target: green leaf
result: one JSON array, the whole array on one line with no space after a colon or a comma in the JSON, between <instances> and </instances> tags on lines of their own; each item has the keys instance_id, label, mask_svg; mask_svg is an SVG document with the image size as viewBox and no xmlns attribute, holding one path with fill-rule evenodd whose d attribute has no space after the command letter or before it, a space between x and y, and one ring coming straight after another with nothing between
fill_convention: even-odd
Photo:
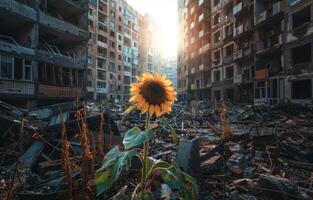
<instances>
[{"instance_id":1,"label":"green leaf","mask_svg":"<svg viewBox=\"0 0 313 200\"><path fill-rule=\"evenodd\" d=\"M129 107L122 113L125 115L126 115L133 111L137 109L137 105L133 105Z\"/></svg>"},{"instance_id":2,"label":"green leaf","mask_svg":"<svg viewBox=\"0 0 313 200\"><path fill-rule=\"evenodd\" d=\"M96 184L97 196L107 191L111 188L113 184L120 176L123 169L127 169L129 168L132 157L136 155L137 151L136 149L135 149L128 151L123 152L119 150L118 146L116 146L110 150L106 155L102 164L101 168L96 171Z\"/></svg>"},{"instance_id":3,"label":"green leaf","mask_svg":"<svg viewBox=\"0 0 313 200\"><path fill-rule=\"evenodd\" d=\"M147 161L147 165L144 179L147 181L152 174L153 173L157 171L161 171L163 169L167 169L171 167L171 164L167 162L161 160L157 160L151 157L148 157Z\"/></svg>"},{"instance_id":4,"label":"green leaf","mask_svg":"<svg viewBox=\"0 0 313 200\"><path fill-rule=\"evenodd\" d=\"M184 200L193 200L198 198L198 191L199 193L198 187L195 180L190 176L187 174L183 172L174 164L169 168L161 170L161 177L164 182L169 185L169 187L173 189L177 189L184 198Z\"/></svg>"},{"instance_id":5,"label":"green leaf","mask_svg":"<svg viewBox=\"0 0 313 200\"><path fill-rule=\"evenodd\" d=\"M149 129L145 131L141 131L138 127L134 127L126 132L125 137L124 135L123 143L126 149L130 149L137 146L149 141L153 138L153 133L152 129Z\"/></svg>"},{"instance_id":6,"label":"green leaf","mask_svg":"<svg viewBox=\"0 0 313 200\"><path fill-rule=\"evenodd\" d=\"M169 129L170 129L172 137L174 142L177 143L178 142L177 138L177 134L173 127L163 118L161 118L160 121L163 125Z\"/></svg>"},{"instance_id":7,"label":"green leaf","mask_svg":"<svg viewBox=\"0 0 313 200\"><path fill-rule=\"evenodd\" d=\"M145 190L140 192L136 195L136 196L135 200L152 200L152 193L149 191Z\"/></svg>"}]
</instances>

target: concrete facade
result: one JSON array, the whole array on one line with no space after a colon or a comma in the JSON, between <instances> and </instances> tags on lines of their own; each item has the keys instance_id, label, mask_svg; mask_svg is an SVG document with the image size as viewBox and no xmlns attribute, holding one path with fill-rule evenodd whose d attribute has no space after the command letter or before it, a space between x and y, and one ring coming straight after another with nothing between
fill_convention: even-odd
<instances>
[{"instance_id":1,"label":"concrete facade","mask_svg":"<svg viewBox=\"0 0 313 200\"><path fill-rule=\"evenodd\" d=\"M161 74L163 74L167 76L167 78L173 82L173 86L176 87L177 87L177 58L175 57L171 58L161 59L163 60L161 66Z\"/></svg>"},{"instance_id":2,"label":"concrete facade","mask_svg":"<svg viewBox=\"0 0 313 200\"><path fill-rule=\"evenodd\" d=\"M209 75L207 96L199 97L192 96L194 92L192 88L193 80L185 81L190 75L189 71L194 72L194 67L188 55L190 50L188 43L181 46L178 55L178 84L180 96L185 95L193 97L190 99L230 100L236 103L255 103L276 104L287 99L296 102L307 103L312 101L312 44L313 40L312 33L312 7L313 1L295 0L284 1L276 0L265 1L261 0L206 0L210 8L205 11L211 20L210 44L209 49L211 61L207 66ZM191 30L195 27L194 22L189 22L187 17L193 16L196 9L204 1L184 1L179 1L179 18L182 35L180 41L188 40L197 41ZM197 28L195 32L200 34L201 28ZM197 62L201 62L201 58L196 58ZM200 16L202 11L195 12Z\"/></svg>"},{"instance_id":3,"label":"concrete facade","mask_svg":"<svg viewBox=\"0 0 313 200\"><path fill-rule=\"evenodd\" d=\"M32 107L62 101L85 97L87 60L87 41L89 37L87 25L87 14L88 0L75 1L67 0L44 1L32 0L28 1L6 0L0 1L0 34L0 87L1 99L8 101L13 100L16 105L27 107Z\"/></svg>"},{"instance_id":4,"label":"concrete facade","mask_svg":"<svg viewBox=\"0 0 313 200\"><path fill-rule=\"evenodd\" d=\"M148 39L153 41L153 37L147 34L147 27L151 27L156 28L152 19L146 15L142 15L128 4L125 0L95 0L89 2L89 15L93 14L89 18L89 31L92 37L89 41L89 69L88 73L89 77L88 88L89 100L104 101L110 101L123 102L128 101L130 84L136 81L136 76L140 74L144 71L150 71L156 72L155 68L158 68L158 57L151 57L153 68L149 70L145 67L147 64L148 56L146 52L154 47L152 43L146 43Z\"/></svg>"}]
</instances>

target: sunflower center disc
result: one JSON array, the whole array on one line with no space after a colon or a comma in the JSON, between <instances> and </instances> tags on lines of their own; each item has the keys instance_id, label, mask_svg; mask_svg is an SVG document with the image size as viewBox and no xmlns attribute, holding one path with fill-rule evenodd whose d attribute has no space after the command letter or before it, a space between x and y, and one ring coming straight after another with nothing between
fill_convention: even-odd
<instances>
[{"instance_id":1,"label":"sunflower center disc","mask_svg":"<svg viewBox=\"0 0 313 200\"><path fill-rule=\"evenodd\" d=\"M166 93L165 89L160 83L153 81L147 83L142 86L141 93L146 101L150 104L157 105L159 105L165 102L166 100Z\"/></svg>"}]
</instances>

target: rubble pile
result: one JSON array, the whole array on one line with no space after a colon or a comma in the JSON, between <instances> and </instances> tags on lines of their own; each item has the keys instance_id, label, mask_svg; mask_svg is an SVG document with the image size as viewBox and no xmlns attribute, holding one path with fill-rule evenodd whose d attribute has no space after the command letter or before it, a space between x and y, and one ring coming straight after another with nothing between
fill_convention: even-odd
<instances>
[{"instance_id":1,"label":"rubble pile","mask_svg":"<svg viewBox=\"0 0 313 200\"><path fill-rule=\"evenodd\" d=\"M153 158L177 163L180 169L196 178L200 189L199 199L207 200L216 199L252 200L257 199L313 199L313 111L309 108L290 103L276 106L257 106L251 105L240 107L228 103L219 105L212 105L208 102L193 102L188 105L181 103L174 104L172 113L161 118L171 125L177 134L178 142L174 141L171 128L163 125L155 126L155 137L150 146L150 153ZM61 199L67 196L68 185L72 186L73 194L79 194L79 197L73 195L73 199L86 199L82 194L85 192L89 199L120 199L112 197L117 194L123 194L134 190L134 186L138 183L140 175L140 161L136 160L132 161L131 173L124 173L120 179L113 186L109 193L95 197L94 171L100 166L104 154L115 145L119 145L126 131L133 126L144 127L145 117L135 111L124 117L123 112L127 106L115 105L101 113L101 108L92 105L86 107L77 102L65 103L29 110L22 110L0 101L0 138L0 199L10 196L11 199ZM151 186L152 193L157 193L160 199L175 199L175 193L156 176ZM64 144L68 142L68 155L64 154ZM153 118L152 123L158 124L160 120Z\"/></svg>"},{"instance_id":2,"label":"rubble pile","mask_svg":"<svg viewBox=\"0 0 313 200\"><path fill-rule=\"evenodd\" d=\"M248 106L244 108L239 108L228 103L227 108L227 115L231 137L222 140L219 135L225 128L219 113L202 109L197 109L199 112L193 115L191 110L190 112L184 111L184 116L178 124L182 124L180 131L184 133L187 137L182 137L184 143L196 140L194 143L199 151L200 162L191 150L183 153L176 158L177 163L182 167L188 166L187 170L191 170L191 173L198 177L199 185L201 189L200 199L297 199L313 199L313 154L313 133L312 129L313 125L313 112L308 108L297 105L291 104L280 105L272 107L264 106ZM181 149L188 149L188 144L185 144ZM182 158L190 159L189 161L181 159ZM191 159L187 155L193 155Z\"/></svg>"}]
</instances>

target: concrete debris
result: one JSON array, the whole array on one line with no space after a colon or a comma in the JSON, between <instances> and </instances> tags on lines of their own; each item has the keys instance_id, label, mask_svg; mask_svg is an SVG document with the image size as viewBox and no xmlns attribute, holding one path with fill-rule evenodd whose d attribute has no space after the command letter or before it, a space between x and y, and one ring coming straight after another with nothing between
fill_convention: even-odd
<instances>
[{"instance_id":1,"label":"concrete debris","mask_svg":"<svg viewBox=\"0 0 313 200\"><path fill-rule=\"evenodd\" d=\"M283 104L271 107L250 105L243 107L235 106L229 103L225 103L227 108L221 120L220 110L216 109L212 110L208 102L200 102L196 104L200 109L180 103L175 104L171 114L164 116L165 120L172 126L178 135L179 143L175 144L168 128L162 125L154 127L155 137L150 146L150 155L154 158L176 163L183 170L196 178L200 189L200 200L209 200L226 199L232 200L305 199L313 199L313 111L308 108L293 104ZM103 154L115 144L119 144L124 133L133 126L144 127L145 117L135 111L126 117L122 116L123 107L119 105L113 105L110 109L106 108L104 113L102 107L93 105L85 106L77 102L54 105L30 110L22 110L1 102L0 107L1 132L0 149L0 195L3 199L11 190L15 199L61 199L67 196L66 190L67 184L64 167L61 155L62 149L61 127L63 119L66 128L68 141L70 146L69 159L71 164L69 177L73 180L73 194L84 194L74 199L95 198L95 184L91 169L96 169L100 161L99 154L99 133L103 130L104 135ZM114 199L125 198L132 191L140 173L140 161L135 159L132 162L131 173L125 173L109 192L96 199ZM79 132L82 126L76 118L82 115L81 109L85 111L85 122L88 126L89 147L96 159L91 159L88 165L89 174L86 178L87 190L82 190L84 184L80 171L82 164L82 149ZM161 199L174 199L178 196L155 175L149 186L153 194ZM221 139L221 134L225 125L225 120L232 137L225 139Z\"/></svg>"}]
</instances>

